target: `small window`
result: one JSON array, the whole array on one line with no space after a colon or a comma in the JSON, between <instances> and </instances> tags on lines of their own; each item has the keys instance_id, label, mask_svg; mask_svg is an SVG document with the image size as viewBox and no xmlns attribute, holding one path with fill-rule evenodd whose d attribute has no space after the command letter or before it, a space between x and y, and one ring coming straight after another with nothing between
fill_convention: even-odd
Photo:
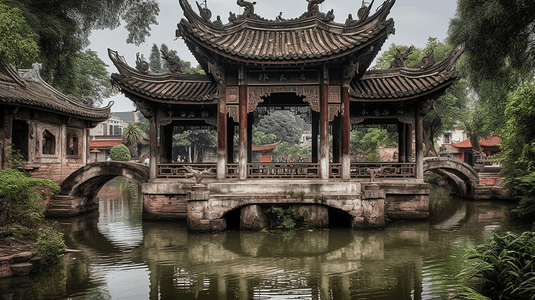
<instances>
[{"instance_id":1,"label":"small window","mask_svg":"<svg viewBox=\"0 0 535 300\"><path fill-rule=\"evenodd\" d=\"M67 155L71 155L76 156L78 155L78 142L79 140L75 133L71 133L66 137L68 138L67 143Z\"/></svg>"},{"instance_id":2,"label":"small window","mask_svg":"<svg viewBox=\"0 0 535 300\"><path fill-rule=\"evenodd\" d=\"M56 142L55 140L55 136L52 134L47 130L46 129L43 133L42 144L42 154L55 154L55 146Z\"/></svg>"},{"instance_id":3,"label":"small window","mask_svg":"<svg viewBox=\"0 0 535 300\"><path fill-rule=\"evenodd\" d=\"M451 143L451 133L444 133L444 143L447 144Z\"/></svg>"}]
</instances>

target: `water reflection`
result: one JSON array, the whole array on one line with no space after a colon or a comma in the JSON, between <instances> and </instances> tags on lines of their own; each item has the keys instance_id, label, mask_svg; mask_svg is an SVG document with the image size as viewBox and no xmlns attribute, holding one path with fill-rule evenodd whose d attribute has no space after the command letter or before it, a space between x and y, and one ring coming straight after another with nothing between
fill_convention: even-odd
<instances>
[{"instance_id":1,"label":"water reflection","mask_svg":"<svg viewBox=\"0 0 535 300\"><path fill-rule=\"evenodd\" d=\"M184 223L161 223L141 222L142 207L139 189L126 182L112 183L100 196L100 213L64 220L63 228L69 247L83 251L66 255L62 265L34 278L35 284L28 284L25 289L10 289L10 299L210 299L425 299L450 298L455 291L449 280L457 272L450 258L451 249L465 239L480 243L488 232L522 229L510 221L508 204L492 202L476 202L451 199L440 190L435 190L430 206L432 210L430 222L392 222L383 230L364 231L345 229L298 231L288 235L240 231L211 234L189 234Z\"/></svg>"}]
</instances>

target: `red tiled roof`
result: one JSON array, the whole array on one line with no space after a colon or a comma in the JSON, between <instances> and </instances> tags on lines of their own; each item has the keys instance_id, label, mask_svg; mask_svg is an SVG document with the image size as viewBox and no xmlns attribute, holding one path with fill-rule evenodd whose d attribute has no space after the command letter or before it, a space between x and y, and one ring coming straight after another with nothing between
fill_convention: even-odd
<instances>
[{"instance_id":1,"label":"red tiled roof","mask_svg":"<svg viewBox=\"0 0 535 300\"><path fill-rule=\"evenodd\" d=\"M479 142L480 146L487 147L499 147L499 144L501 140L499 136L495 135L492 135L487 138L481 138ZM467 149L465 148L472 148L472 145L469 138L467 138L467 139L461 142L454 144L450 146L460 149L461 148Z\"/></svg>"},{"instance_id":2,"label":"red tiled roof","mask_svg":"<svg viewBox=\"0 0 535 300\"><path fill-rule=\"evenodd\" d=\"M278 143L274 143L276 144L266 145L252 146L252 151L266 151L273 150L280 144Z\"/></svg>"},{"instance_id":3,"label":"red tiled roof","mask_svg":"<svg viewBox=\"0 0 535 300\"><path fill-rule=\"evenodd\" d=\"M122 140L94 140L90 141L90 147L91 149L96 148L109 148L122 144Z\"/></svg>"}]
</instances>

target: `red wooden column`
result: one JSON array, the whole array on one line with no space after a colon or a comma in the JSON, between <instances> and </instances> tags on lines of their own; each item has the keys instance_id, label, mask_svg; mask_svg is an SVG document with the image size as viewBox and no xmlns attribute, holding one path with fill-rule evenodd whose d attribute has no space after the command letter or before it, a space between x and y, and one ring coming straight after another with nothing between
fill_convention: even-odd
<instances>
[{"instance_id":1,"label":"red wooden column","mask_svg":"<svg viewBox=\"0 0 535 300\"><path fill-rule=\"evenodd\" d=\"M329 179L329 120L328 97L328 67L324 65L323 79L320 85L320 157L319 161L320 169L320 175L322 179Z\"/></svg>"},{"instance_id":2,"label":"red wooden column","mask_svg":"<svg viewBox=\"0 0 535 300\"><path fill-rule=\"evenodd\" d=\"M158 144L157 137L158 139L157 125L156 114L154 114L149 120L150 129L149 127L150 140L150 150L149 171L149 175L150 179L155 179L157 176L157 170L158 148Z\"/></svg>"},{"instance_id":3,"label":"red wooden column","mask_svg":"<svg viewBox=\"0 0 535 300\"><path fill-rule=\"evenodd\" d=\"M350 111L349 90L349 86L342 86L342 107L341 111L342 125L342 152L341 163L342 169L341 171L342 179L350 179L350 130L351 132L350 123Z\"/></svg>"},{"instance_id":4,"label":"red wooden column","mask_svg":"<svg viewBox=\"0 0 535 300\"><path fill-rule=\"evenodd\" d=\"M239 173L239 179L244 181L247 177L247 159L248 161L247 152L247 122L247 88L245 84L239 85L239 163L238 167Z\"/></svg>"},{"instance_id":5,"label":"red wooden column","mask_svg":"<svg viewBox=\"0 0 535 300\"><path fill-rule=\"evenodd\" d=\"M417 110L416 117L416 124L415 128L416 142L415 148L416 160L416 178L419 179L423 180L424 175L423 177L424 172L423 167L423 117L425 116L421 115Z\"/></svg>"},{"instance_id":6,"label":"red wooden column","mask_svg":"<svg viewBox=\"0 0 535 300\"><path fill-rule=\"evenodd\" d=\"M218 110L218 114L217 118L218 122L217 131L217 136L218 140L217 147L217 179L222 180L226 178L227 151L227 119L226 96L226 86L219 86Z\"/></svg>"}]
</instances>

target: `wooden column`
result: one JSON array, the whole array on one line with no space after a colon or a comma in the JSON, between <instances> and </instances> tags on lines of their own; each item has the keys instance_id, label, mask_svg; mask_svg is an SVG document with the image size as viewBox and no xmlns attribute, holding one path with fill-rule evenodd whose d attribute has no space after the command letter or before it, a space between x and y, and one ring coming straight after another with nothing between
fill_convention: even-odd
<instances>
[{"instance_id":1,"label":"wooden column","mask_svg":"<svg viewBox=\"0 0 535 300\"><path fill-rule=\"evenodd\" d=\"M398 123L398 162L403 163L405 163L406 155L406 140L407 142L406 134L407 125L403 123Z\"/></svg>"},{"instance_id":2,"label":"wooden column","mask_svg":"<svg viewBox=\"0 0 535 300\"><path fill-rule=\"evenodd\" d=\"M329 112L328 107L328 70L326 66L324 66L323 79L320 85L320 157L319 161L320 167L320 175L322 179L329 179L329 120L328 116Z\"/></svg>"},{"instance_id":3,"label":"wooden column","mask_svg":"<svg viewBox=\"0 0 535 300\"><path fill-rule=\"evenodd\" d=\"M222 180L226 178L227 151L227 123L226 94L226 89L223 85L219 87L218 112L217 120L218 124L217 129L217 179Z\"/></svg>"},{"instance_id":4,"label":"wooden column","mask_svg":"<svg viewBox=\"0 0 535 300\"><path fill-rule=\"evenodd\" d=\"M252 114L248 114L247 129L247 161L248 163L252 163L252 128L254 120L254 115Z\"/></svg>"},{"instance_id":5,"label":"wooden column","mask_svg":"<svg viewBox=\"0 0 535 300\"><path fill-rule=\"evenodd\" d=\"M239 86L239 164L238 168L239 172L239 179L244 181L247 177L247 163L248 159L247 154L247 143L248 145L247 136L248 121L247 114L247 86L243 84Z\"/></svg>"},{"instance_id":6,"label":"wooden column","mask_svg":"<svg viewBox=\"0 0 535 300\"><path fill-rule=\"evenodd\" d=\"M423 172L424 174L423 167L423 115L420 115L417 111L416 116L416 124L415 128L416 140L415 151L416 159L416 178L419 179L423 180Z\"/></svg>"},{"instance_id":7,"label":"wooden column","mask_svg":"<svg viewBox=\"0 0 535 300\"><path fill-rule=\"evenodd\" d=\"M312 147L312 162L314 163L318 163L318 146L319 126L319 113L318 113L314 111L311 112L312 116L311 115L312 122L311 127L312 141L311 143Z\"/></svg>"},{"instance_id":8,"label":"wooden column","mask_svg":"<svg viewBox=\"0 0 535 300\"><path fill-rule=\"evenodd\" d=\"M406 148L405 152L406 156L405 162L412 162L413 150L413 136L414 126L409 124L407 124L406 126L405 124L406 132L406 143L405 141Z\"/></svg>"},{"instance_id":9,"label":"wooden column","mask_svg":"<svg viewBox=\"0 0 535 300\"><path fill-rule=\"evenodd\" d=\"M235 122L227 117L227 163L235 163L234 158L234 144L235 126Z\"/></svg>"},{"instance_id":10,"label":"wooden column","mask_svg":"<svg viewBox=\"0 0 535 300\"><path fill-rule=\"evenodd\" d=\"M158 147L158 134L156 121L156 116L154 115L149 119L150 131L150 148L149 171L149 175L150 179L155 179L157 176L157 169Z\"/></svg>"},{"instance_id":11,"label":"wooden column","mask_svg":"<svg viewBox=\"0 0 535 300\"><path fill-rule=\"evenodd\" d=\"M341 173L342 179L350 179L350 133L351 129L350 120L350 113L349 90L349 86L342 86L342 107L341 111L342 127L341 134L342 132L342 155L341 160L342 168Z\"/></svg>"}]
</instances>

